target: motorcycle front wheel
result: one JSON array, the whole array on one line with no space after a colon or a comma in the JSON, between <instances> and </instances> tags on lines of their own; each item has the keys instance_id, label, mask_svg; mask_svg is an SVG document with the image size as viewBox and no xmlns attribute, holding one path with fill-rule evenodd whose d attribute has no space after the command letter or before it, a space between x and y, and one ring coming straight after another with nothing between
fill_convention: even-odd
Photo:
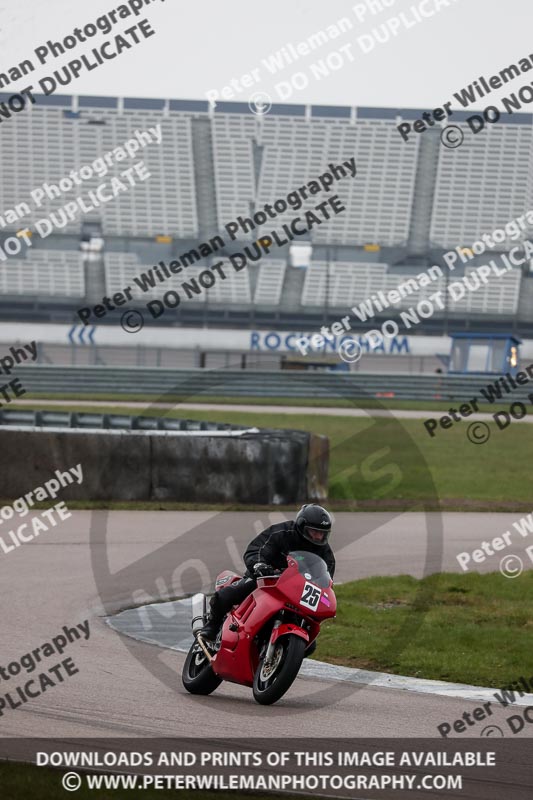
<instances>
[{"instance_id":1,"label":"motorcycle front wheel","mask_svg":"<svg viewBox=\"0 0 533 800\"><path fill-rule=\"evenodd\" d=\"M264 705L273 704L283 696L293 683L300 669L304 657L306 642L299 636L289 634L281 636L276 643L273 655L270 664L264 664L264 657L260 662L254 675L253 690L254 699L259 703Z\"/></svg>"},{"instance_id":2,"label":"motorcycle front wheel","mask_svg":"<svg viewBox=\"0 0 533 800\"><path fill-rule=\"evenodd\" d=\"M182 682L186 690L192 694L207 695L211 693L219 686L222 681L213 671L207 658L197 642L194 642L190 649L185 661L182 672Z\"/></svg>"}]
</instances>

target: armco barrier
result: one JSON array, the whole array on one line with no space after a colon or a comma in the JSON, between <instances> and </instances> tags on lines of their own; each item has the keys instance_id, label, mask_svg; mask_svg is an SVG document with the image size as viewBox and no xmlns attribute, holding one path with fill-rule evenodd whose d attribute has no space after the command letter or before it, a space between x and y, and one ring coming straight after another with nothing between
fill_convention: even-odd
<instances>
[{"instance_id":1,"label":"armco barrier","mask_svg":"<svg viewBox=\"0 0 533 800\"><path fill-rule=\"evenodd\" d=\"M185 431L190 432L199 431L238 431L251 430L244 426L232 424L199 420L177 419L172 417L148 416L133 416L122 414L105 414L94 412L67 412L55 410L28 410L24 408L10 409L0 409L0 426L10 426L48 428L103 429L110 430L142 430Z\"/></svg>"},{"instance_id":2,"label":"armco barrier","mask_svg":"<svg viewBox=\"0 0 533 800\"><path fill-rule=\"evenodd\" d=\"M389 374L359 373L228 370L172 370L157 368L115 368L91 366L83 367L64 367L34 365L17 368L16 376L21 379L30 398L32 393L91 395L97 394L130 395L144 395L161 399L167 393L184 400L203 395L211 397L275 397L324 399L372 397L419 400L466 401L479 394L479 390L492 379L487 375L472 376L437 374ZM511 400L524 400L533 389L533 385L528 384L513 391Z\"/></svg>"},{"instance_id":3,"label":"armco barrier","mask_svg":"<svg viewBox=\"0 0 533 800\"><path fill-rule=\"evenodd\" d=\"M124 430L95 428L35 427L9 424L0 426L3 458L9 469L0 470L0 497L14 499L50 479L57 470L64 472L81 463L84 479L80 485L74 483L65 488L63 500L158 500L206 503L235 503L263 505L290 505L327 499L329 439L302 431L245 429L221 430Z\"/></svg>"}]
</instances>

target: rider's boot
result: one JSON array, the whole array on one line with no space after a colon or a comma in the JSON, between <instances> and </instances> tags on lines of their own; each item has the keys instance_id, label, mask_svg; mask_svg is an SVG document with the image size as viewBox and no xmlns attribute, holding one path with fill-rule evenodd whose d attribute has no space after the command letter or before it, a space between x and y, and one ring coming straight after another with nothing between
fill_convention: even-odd
<instances>
[{"instance_id":1,"label":"rider's boot","mask_svg":"<svg viewBox=\"0 0 533 800\"><path fill-rule=\"evenodd\" d=\"M199 632L200 636L207 641L215 641L218 634L224 618L224 613L220 608L218 593L216 593L211 597L210 604L210 612L206 624Z\"/></svg>"}]
</instances>

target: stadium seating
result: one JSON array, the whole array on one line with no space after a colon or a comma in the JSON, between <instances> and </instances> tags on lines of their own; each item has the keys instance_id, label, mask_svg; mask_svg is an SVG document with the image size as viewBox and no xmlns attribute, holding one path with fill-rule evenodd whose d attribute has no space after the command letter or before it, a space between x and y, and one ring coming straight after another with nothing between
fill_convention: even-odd
<instances>
[{"instance_id":1,"label":"stadium seating","mask_svg":"<svg viewBox=\"0 0 533 800\"><path fill-rule=\"evenodd\" d=\"M490 233L522 214L531 207L531 169L532 165L531 124L517 124L507 123L490 126L474 137L468 126L463 126L466 139L462 147L452 150L440 148L430 235L431 242L436 246L446 248L471 245L484 233Z\"/></svg>"},{"instance_id":2,"label":"stadium seating","mask_svg":"<svg viewBox=\"0 0 533 800\"><path fill-rule=\"evenodd\" d=\"M234 139L218 136L214 136L213 142L215 190L219 227L233 220L240 215L245 216L249 215L254 205L256 192L254 174L254 164L252 148L252 142L248 139Z\"/></svg>"},{"instance_id":3,"label":"stadium seating","mask_svg":"<svg viewBox=\"0 0 533 800\"><path fill-rule=\"evenodd\" d=\"M329 162L338 163L355 156L357 168L357 179L346 178L335 184L334 189L346 207L346 212L317 228L313 238L314 242L344 245L362 245L369 242L378 242L384 245L404 245L408 237L416 169L417 145L406 149L391 120L358 120L354 126L348 120L308 121L299 119L267 117L259 142L264 145L265 151L258 191L257 207L287 194L287 186L296 188L328 169ZM289 219L295 216L291 209L285 216Z\"/></svg>"},{"instance_id":4,"label":"stadium seating","mask_svg":"<svg viewBox=\"0 0 533 800\"><path fill-rule=\"evenodd\" d=\"M269 116L259 121L253 117L222 113L214 115L214 136L215 172L220 225L237 214L249 213L246 203L254 201L258 209L306 183L328 169L329 162L338 163L355 156L358 172L356 180L347 178L336 184L334 190L346 207L346 212L318 228L312 238L318 243L359 244L378 241L384 245L404 245L408 236L416 167L417 145L406 149L391 120L360 120L354 125L347 119L311 120L295 117ZM295 211L290 209L275 220L279 226L295 217ZM254 193L254 171L258 167L258 193ZM259 151L256 165L251 147L253 142ZM312 208L318 200L311 198L304 208ZM253 238L252 232L242 238ZM268 223L261 231L268 232Z\"/></svg>"},{"instance_id":5,"label":"stadium seating","mask_svg":"<svg viewBox=\"0 0 533 800\"><path fill-rule=\"evenodd\" d=\"M134 299L146 301L154 299L161 299L164 293L172 289L178 291L182 283L187 282L191 283L197 278L199 273L207 269L211 262L203 261L188 267L181 273L155 285L145 292L138 288L133 279L149 269L153 265L140 263L137 256L131 253L108 252L105 257L106 293L110 294L121 291L127 286L131 286ZM208 291L203 290L198 294L191 292L191 297L187 298L186 302L207 303L232 303L249 305L251 301L250 278L247 269L240 272L228 269L224 273L228 276L223 280L218 278ZM179 294L185 299L185 293L182 289Z\"/></svg>"},{"instance_id":6,"label":"stadium seating","mask_svg":"<svg viewBox=\"0 0 533 800\"><path fill-rule=\"evenodd\" d=\"M498 279L490 280L475 291L467 292L464 298L455 301L451 298L449 307L451 312L465 312L471 314L479 314L486 313L492 316L500 314L513 315L517 312L522 276L520 269L513 269ZM467 268L465 274L467 278L474 269ZM470 285L475 285L474 280Z\"/></svg>"},{"instance_id":7,"label":"stadium seating","mask_svg":"<svg viewBox=\"0 0 533 800\"><path fill-rule=\"evenodd\" d=\"M286 269L286 264L283 260L265 259L259 268L257 282L254 297L254 305L278 306L281 298Z\"/></svg>"},{"instance_id":8,"label":"stadium seating","mask_svg":"<svg viewBox=\"0 0 533 800\"><path fill-rule=\"evenodd\" d=\"M134 159L116 162L106 177L94 177L54 200L45 197L41 206L23 219L24 224L32 223L80 196L86 196L88 192L142 159L152 176L86 217L90 220L101 220L104 234L140 236L167 234L183 237L195 237L198 230L192 150L191 121L186 117L163 118L159 112L124 110L120 113L107 108L84 108L74 116L66 116L63 109L35 104L30 113L19 115L3 128L0 143L3 178L0 184L0 209L8 209L29 198L32 191L43 183L56 184L73 170L93 163L95 159L120 146L138 130L145 130L158 124L162 126L162 144L153 143L138 151ZM65 233L80 232L81 225L79 217L61 229ZM7 227L17 229L22 226L15 224Z\"/></svg>"},{"instance_id":9,"label":"stadium seating","mask_svg":"<svg viewBox=\"0 0 533 800\"><path fill-rule=\"evenodd\" d=\"M467 138L461 148L422 147L420 136L405 144L395 128L402 112L392 109L341 108L274 105L269 115L257 116L243 103L218 103L214 112L205 102L57 96L41 100L2 126L0 150L3 165L0 186L0 228L12 233L94 189L141 158L152 176L105 205L63 227L50 245L55 250L30 249L25 260L13 258L0 267L0 289L3 294L38 297L84 297L86 286L79 253L61 250L61 234L80 234L82 221L100 224L104 250L104 274L96 253L94 271L88 264L88 277L105 274L105 290L110 295L133 283L133 278L168 254L150 244L161 234L172 238L176 244L206 241L239 215L247 216L320 175L333 163L355 158L358 174L335 183L332 189L346 209L311 232L316 257L301 273L287 266L287 254L272 249L270 256L237 273L233 272L190 301L196 304L241 306L248 311L259 308L315 313L322 308L346 309L379 291L388 292L417 270L400 274L394 264L403 263L407 253L415 252L422 272L436 255L409 250L410 243L426 242L435 251L472 244L478 238L526 212L531 204L531 117L517 114L473 137L458 113ZM138 130L147 130L161 124L162 144L150 143L132 160L117 162L107 176L96 176L53 201L45 198L41 206L14 223L5 222L6 211L29 200L31 191L45 182L52 184L121 145ZM517 312L522 275L517 269L448 306L452 314L512 315ZM207 260L145 292L133 289L137 298L155 299L210 266ZM301 210L292 209L239 238L251 241L293 219L326 195L311 197ZM444 278L403 298L395 309L407 308L445 287ZM416 186L418 198L428 196L427 215L413 212ZM368 244L380 245L380 263L359 249ZM328 268L324 245L331 251Z\"/></svg>"},{"instance_id":10,"label":"stadium seating","mask_svg":"<svg viewBox=\"0 0 533 800\"><path fill-rule=\"evenodd\" d=\"M329 266L324 261L313 261L306 272L302 297L302 305L307 306L345 308L364 301L381 290L385 294L402 284L406 285L407 278L417 277L412 273L389 272L386 264L371 263L333 262ZM451 312L484 313L495 315L500 314L513 314L517 312L522 274L519 269L514 269L497 279L488 281L475 291L467 292L464 298L454 301L451 295L448 306ZM439 277L426 286L409 293L403 292L400 302L390 307L390 313L414 306L421 301L427 299L435 292L442 292L444 298L446 293L446 284L445 277ZM458 276L451 276L450 282L460 280ZM466 268L466 276L470 274L474 268Z\"/></svg>"},{"instance_id":11,"label":"stadium seating","mask_svg":"<svg viewBox=\"0 0 533 800\"><path fill-rule=\"evenodd\" d=\"M342 262L332 262L329 266L323 261L313 261L307 271L303 289L302 304L312 306L323 306L325 302L332 307L340 308L363 301L380 290L385 293L395 288L414 274L389 274L387 265L382 263ZM407 307L425 298L433 292L444 289L444 279L433 281L431 286L425 287L402 298L398 308Z\"/></svg>"},{"instance_id":12,"label":"stadium seating","mask_svg":"<svg viewBox=\"0 0 533 800\"><path fill-rule=\"evenodd\" d=\"M213 187L220 227L239 214L247 214L317 176L331 163L355 156L358 171L356 180L345 179L334 187L346 206L346 212L316 229L312 238L318 243L355 246L377 241L383 246L404 245L408 238L420 139L406 145L396 130L396 120L390 115L359 108L355 116L332 118L271 113L263 118L247 113L216 112L211 119L214 174ZM104 235L197 237L200 225L197 212L193 142L194 113L190 110L172 110L162 101L126 101L109 98L79 98L76 112L61 106L35 104L30 113L18 115L1 129L0 148L4 177L0 185L0 207L5 210L28 198L31 191L44 182L57 183L63 176L120 145L136 131L162 124L163 144L151 144L138 153L153 176L92 215L102 221ZM435 246L450 247L475 241L481 232L490 231L522 213L529 203L530 125L509 123L492 126L456 150L439 149L430 239ZM55 201L46 200L23 221L29 224L80 194L78 187ZM96 176L79 187L86 192L105 180ZM78 232L81 224L78 219L64 227L64 232ZM116 163L114 173L130 164ZM295 216L291 209L285 217Z\"/></svg>"},{"instance_id":13,"label":"stadium seating","mask_svg":"<svg viewBox=\"0 0 533 800\"><path fill-rule=\"evenodd\" d=\"M0 264L0 294L5 295L17 295L54 298L82 298L85 294L84 268L81 259L81 254L77 252L46 250L29 250L26 259L11 258L6 262Z\"/></svg>"}]
</instances>

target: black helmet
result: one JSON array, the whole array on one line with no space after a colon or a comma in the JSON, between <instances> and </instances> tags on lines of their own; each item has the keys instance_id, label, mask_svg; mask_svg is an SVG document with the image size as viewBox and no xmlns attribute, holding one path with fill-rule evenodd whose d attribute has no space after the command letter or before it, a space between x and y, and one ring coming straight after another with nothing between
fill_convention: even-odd
<instances>
[{"instance_id":1,"label":"black helmet","mask_svg":"<svg viewBox=\"0 0 533 800\"><path fill-rule=\"evenodd\" d=\"M299 535L315 545L322 546L327 544L331 532L332 522L330 515L323 507L315 504L307 504L302 506L297 515L295 521L295 528Z\"/></svg>"}]
</instances>

